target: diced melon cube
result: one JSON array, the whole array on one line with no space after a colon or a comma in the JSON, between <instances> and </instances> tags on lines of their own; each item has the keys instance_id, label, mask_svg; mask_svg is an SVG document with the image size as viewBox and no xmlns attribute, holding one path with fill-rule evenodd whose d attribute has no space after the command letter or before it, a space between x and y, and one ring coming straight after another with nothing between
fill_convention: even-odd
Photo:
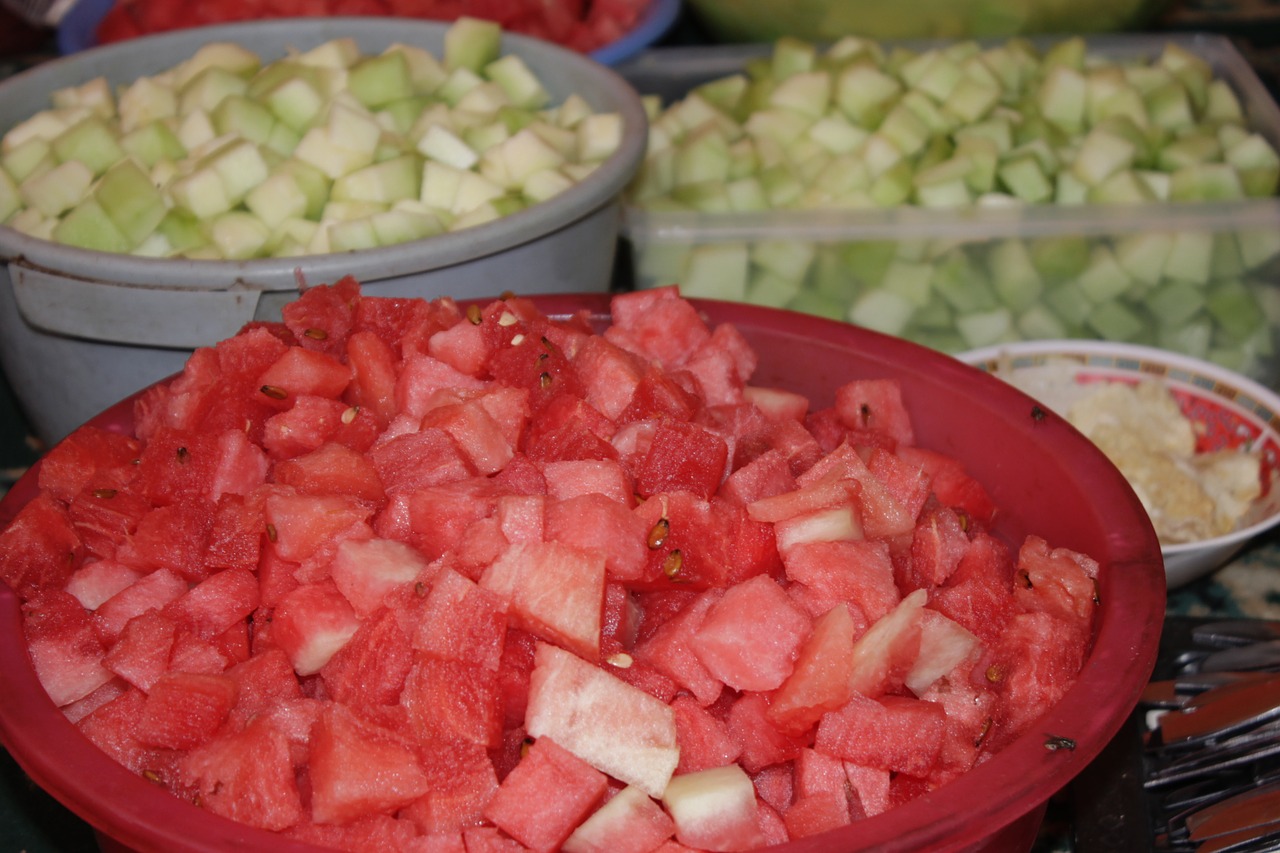
<instances>
[{"instance_id":1,"label":"diced melon cube","mask_svg":"<svg viewBox=\"0 0 1280 853\"><path fill-rule=\"evenodd\" d=\"M452 131L440 125L430 126L419 140L416 147L418 151L430 160L438 162L459 170L469 169L479 161L479 155L462 139Z\"/></svg>"},{"instance_id":2,"label":"diced melon cube","mask_svg":"<svg viewBox=\"0 0 1280 853\"><path fill-rule=\"evenodd\" d=\"M99 175L125 155L119 144L117 132L100 116L92 115L68 128L51 141L52 153L62 162L77 160L87 166L94 175Z\"/></svg>"},{"instance_id":3,"label":"diced melon cube","mask_svg":"<svg viewBox=\"0 0 1280 853\"><path fill-rule=\"evenodd\" d=\"M238 44L229 42L211 42L198 47L194 54L175 69L175 82L179 90L209 69L216 69L246 78L255 73L261 66L261 58L254 52Z\"/></svg>"},{"instance_id":4,"label":"diced melon cube","mask_svg":"<svg viewBox=\"0 0 1280 853\"><path fill-rule=\"evenodd\" d=\"M410 77L415 93L422 95L431 95L445 79L446 73L444 67L433 54L419 46L402 43L394 43L387 47L386 52L397 52L403 54L408 65Z\"/></svg>"},{"instance_id":5,"label":"diced melon cube","mask_svg":"<svg viewBox=\"0 0 1280 853\"><path fill-rule=\"evenodd\" d=\"M386 204L402 199L419 197L422 168L422 159L411 153L364 167L336 179L332 185L331 198L335 200L361 200L379 202Z\"/></svg>"},{"instance_id":6,"label":"diced melon cube","mask_svg":"<svg viewBox=\"0 0 1280 853\"><path fill-rule=\"evenodd\" d=\"M120 230L134 245L141 244L157 227L167 214L168 209L163 196L152 182L149 175L132 160L124 159L105 172L94 189L94 196Z\"/></svg>"},{"instance_id":7,"label":"diced melon cube","mask_svg":"<svg viewBox=\"0 0 1280 853\"><path fill-rule=\"evenodd\" d=\"M477 73L500 57L502 31L501 26L491 21L464 16L456 19L448 29L445 36L443 58L445 67L450 70L464 68Z\"/></svg>"},{"instance_id":8,"label":"diced melon cube","mask_svg":"<svg viewBox=\"0 0 1280 853\"><path fill-rule=\"evenodd\" d=\"M621 114L610 112L608 113L594 113L577 123L577 161L582 162L593 162L606 160L618 149L622 139L623 124Z\"/></svg>"},{"instance_id":9,"label":"diced melon cube","mask_svg":"<svg viewBox=\"0 0 1280 853\"><path fill-rule=\"evenodd\" d=\"M350 67L347 79L347 87L364 105L372 109L380 107L393 101L411 96L416 92L411 75L408 58L403 51L388 51L375 56L364 57Z\"/></svg>"},{"instance_id":10,"label":"diced melon cube","mask_svg":"<svg viewBox=\"0 0 1280 853\"><path fill-rule=\"evenodd\" d=\"M500 86L512 104L529 109L541 109L549 103L550 95L542 83L519 55L513 53L502 56L484 67L484 74L487 78Z\"/></svg>"},{"instance_id":11,"label":"diced melon cube","mask_svg":"<svg viewBox=\"0 0 1280 853\"><path fill-rule=\"evenodd\" d=\"M345 70L354 64L362 56L358 43L352 37L341 37L326 41L296 56L295 59L302 64L337 70Z\"/></svg>"},{"instance_id":12,"label":"diced melon cube","mask_svg":"<svg viewBox=\"0 0 1280 853\"><path fill-rule=\"evenodd\" d=\"M91 169L79 160L68 160L49 170L32 176L21 183L18 188L21 199L28 205L38 210L45 217L56 217L75 206L85 197L94 178Z\"/></svg>"},{"instance_id":13,"label":"diced melon cube","mask_svg":"<svg viewBox=\"0 0 1280 853\"><path fill-rule=\"evenodd\" d=\"M118 113L122 131L126 133L159 120L178 115L178 95L172 86L153 77L144 76L137 79L121 90L118 99Z\"/></svg>"},{"instance_id":14,"label":"diced melon cube","mask_svg":"<svg viewBox=\"0 0 1280 853\"><path fill-rule=\"evenodd\" d=\"M110 119L116 116L116 102L106 78L99 76L78 85L69 86L54 90L49 97L54 108L63 109L80 107L87 109L105 119Z\"/></svg>"},{"instance_id":15,"label":"diced melon cube","mask_svg":"<svg viewBox=\"0 0 1280 853\"><path fill-rule=\"evenodd\" d=\"M132 248L132 244L113 222L97 201L91 195L82 201L58 221L52 232L54 239L61 243L86 249L116 253L126 253Z\"/></svg>"},{"instance_id":16,"label":"diced melon cube","mask_svg":"<svg viewBox=\"0 0 1280 853\"><path fill-rule=\"evenodd\" d=\"M236 260L253 258L259 255L263 247L271 236L271 231L267 224L252 214L244 211L230 211L215 217L209 224L209 239L224 258Z\"/></svg>"},{"instance_id":17,"label":"diced melon cube","mask_svg":"<svg viewBox=\"0 0 1280 853\"><path fill-rule=\"evenodd\" d=\"M244 95L248 89L248 82L245 78L230 71L216 67L210 67L205 69L179 89L179 114L186 114L196 110L201 110L211 113L223 99L232 95Z\"/></svg>"},{"instance_id":18,"label":"diced melon cube","mask_svg":"<svg viewBox=\"0 0 1280 853\"><path fill-rule=\"evenodd\" d=\"M19 183L39 172L47 171L57 165L58 161L54 155L49 140L36 136L32 136L4 152L0 162L8 176Z\"/></svg>"}]
</instances>

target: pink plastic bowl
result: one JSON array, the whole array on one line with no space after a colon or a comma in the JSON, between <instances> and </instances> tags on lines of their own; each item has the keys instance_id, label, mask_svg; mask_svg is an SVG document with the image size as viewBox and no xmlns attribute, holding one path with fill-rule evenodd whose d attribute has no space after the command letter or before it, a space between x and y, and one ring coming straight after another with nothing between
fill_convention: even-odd
<instances>
[{"instance_id":1,"label":"pink plastic bowl","mask_svg":"<svg viewBox=\"0 0 1280 853\"><path fill-rule=\"evenodd\" d=\"M787 387L827 406L837 386L854 377L894 377L901 381L920 445L955 456L987 487L1003 513L997 531L1014 542L1033 531L1054 544L1089 553L1102 563L1094 647L1075 686L1027 734L955 782L879 816L777 849L786 851L1025 850L1031 846L1048 799L1081 772L1119 730L1134 707L1154 665L1165 606L1165 580L1159 544L1142 507L1117 470L1091 444L1057 416L1040 413L1030 398L975 368L923 347L818 317L740 304L695 301L712 322L733 322L761 355L755 384ZM5 697L0 704L0 740L30 777L114 844L141 851L292 851L315 850L204 812L125 770L80 735L47 698L26 655L17 599L0 584L0 679ZM535 296L541 308L554 316L586 307L606 319L608 295ZM32 470L0 502L0 525L6 524L37 489ZM93 419L98 426L130 430L133 410L126 400ZM1049 737L1072 739L1075 749L1045 748Z\"/></svg>"}]
</instances>

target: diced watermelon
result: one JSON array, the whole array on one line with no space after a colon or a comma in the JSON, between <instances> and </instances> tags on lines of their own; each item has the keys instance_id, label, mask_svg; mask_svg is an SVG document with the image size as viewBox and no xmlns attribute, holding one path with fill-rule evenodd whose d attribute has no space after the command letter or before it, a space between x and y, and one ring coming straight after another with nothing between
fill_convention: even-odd
<instances>
[{"instance_id":1,"label":"diced watermelon","mask_svg":"<svg viewBox=\"0 0 1280 853\"><path fill-rule=\"evenodd\" d=\"M693 648L694 637L706 614L723 593L718 589L711 589L691 599L681 597L675 601L683 605L674 615L662 620L652 634L639 640L634 650L636 659L651 665L689 691L704 705L709 705L720 696L725 684L713 675L695 654Z\"/></svg>"},{"instance_id":2,"label":"diced watermelon","mask_svg":"<svg viewBox=\"0 0 1280 853\"><path fill-rule=\"evenodd\" d=\"M673 835L675 824L656 802L639 788L627 786L614 795L577 827L560 847L566 853L649 853Z\"/></svg>"},{"instance_id":3,"label":"diced watermelon","mask_svg":"<svg viewBox=\"0 0 1280 853\"><path fill-rule=\"evenodd\" d=\"M413 654L409 638L399 624L396 614L388 609L384 609L361 625L347 642L318 670L330 697L353 708L360 708L366 705L394 705L399 701L404 684L413 664Z\"/></svg>"},{"instance_id":4,"label":"diced watermelon","mask_svg":"<svg viewBox=\"0 0 1280 853\"><path fill-rule=\"evenodd\" d=\"M662 800L675 825L676 839L682 844L708 851L745 851L758 847L764 842L757 815L757 801L750 777L736 763L725 766L673 777L662 796Z\"/></svg>"},{"instance_id":5,"label":"diced watermelon","mask_svg":"<svg viewBox=\"0 0 1280 853\"><path fill-rule=\"evenodd\" d=\"M137 721L135 735L140 742L155 747L183 750L189 750L209 741L223 724L236 701L237 686L234 680L224 675L183 672L172 672L163 675L151 685Z\"/></svg>"},{"instance_id":6,"label":"diced watermelon","mask_svg":"<svg viewBox=\"0 0 1280 853\"><path fill-rule=\"evenodd\" d=\"M654 434L653 442L636 475L636 490L645 497L660 493L683 491L707 500L715 493L726 472L728 448L724 440L714 433L691 423L671 420L660 420Z\"/></svg>"},{"instance_id":7,"label":"diced watermelon","mask_svg":"<svg viewBox=\"0 0 1280 853\"><path fill-rule=\"evenodd\" d=\"M691 305L680 297L676 287L663 287L615 295L611 301L613 324L604 332L607 340L640 356L647 361L654 361L671 370L679 367L712 335L705 322Z\"/></svg>"},{"instance_id":8,"label":"diced watermelon","mask_svg":"<svg viewBox=\"0 0 1280 853\"><path fill-rule=\"evenodd\" d=\"M225 673L237 684L237 701L232 713L247 721L260 714L268 713L279 703L288 703L302 698L301 686L287 655L280 648L269 648L230 668Z\"/></svg>"},{"instance_id":9,"label":"diced watermelon","mask_svg":"<svg viewBox=\"0 0 1280 853\"><path fill-rule=\"evenodd\" d=\"M900 696L885 696L875 699L856 694L843 708L825 715L819 724L815 742L815 750L854 763L922 777L936 764L940 755L945 731L945 714L941 705L919 699Z\"/></svg>"},{"instance_id":10,"label":"diced watermelon","mask_svg":"<svg viewBox=\"0 0 1280 853\"><path fill-rule=\"evenodd\" d=\"M68 578L65 589L75 597L86 610L94 610L105 601L140 578L140 572L124 564L107 559L85 563Z\"/></svg>"},{"instance_id":11,"label":"diced watermelon","mask_svg":"<svg viewBox=\"0 0 1280 853\"><path fill-rule=\"evenodd\" d=\"M605 584L605 559L602 553L583 550L552 541L536 543L518 543L513 545L486 569L480 580L481 586L496 593L509 603L509 617L514 625L559 645L588 660L598 660Z\"/></svg>"},{"instance_id":12,"label":"diced watermelon","mask_svg":"<svg viewBox=\"0 0 1280 853\"><path fill-rule=\"evenodd\" d=\"M268 525L268 537L273 551L283 559L300 562L322 553L334 554L343 540L356 539L368 538L368 520L373 516L373 509L368 505L352 497L337 494L308 495L281 488L270 495L265 502L265 519Z\"/></svg>"},{"instance_id":13,"label":"diced watermelon","mask_svg":"<svg viewBox=\"0 0 1280 853\"><path fill-rule=\"evenodd\" d=\"M733 763L741 752L741 748L731 735L726 724L711 713L690 696L680 694L669 703L674 713L680 752L680 761L676 769L676 773L687 773Z\"/></svg>"},{"instance_id":14,"label":"diced watermelon","mask_svg":"<svg viewBox=\"0 0 1280 853\"><path fill-rule=\"evenodd\" d=\"M429 788L429 779L414 750L392 731L360 718L340 704L330 703L325 706L313 731L310 754L311 811L313 819L319 824L343 824L371 814L389 814L421 797Z\"/></svg>"},{"instance_id":15,"label":"diced watermelon","mask_svg":"<svg viewBox=\"0 0 1280 853\"><path fill-rule=\"evenodd\" d=\"M106 559L115 559L119 549L127 545L140 519L153 509L153 504L142 495L128 490L86 490L73 497L67 508L74 534L79 537L82 548L76 548L87 556L94 556Z\"/></svg>"},{"instance_id":16,"label":"diced watermelon","mask_svg":"<svg viewBox=\"0 0 1280 853\"><path fill-rule=\"evenodd\" d=\"M177 756L172 750L160 749L144 744L133 734L147 695L136 688L131 688L82 718L77 725L81 733L120 764L136 774L167 784L175 782L174 766Z\"/></svg>"},{"instance_id":17,"label":"diced watermelon","mask_svg":"<svg viewBox=\"0 0 1280 853\"><path fill-rule=\"evenodd\" d=\"M300 297L282 307L282 321L300 345L318 351L336 354L341 352L350 331L354 325L357 307L361 300L360 286L352 276L346 276L331 284L314 285L304 288Z\"/></svg>"},{"instance_id":18,"label":"diced watermelon","mask_svg":"<svg viewBox=\"0 0 1280 853\"><path fill-rule=\"evenodd\" d=\"M898 690L920 657L923 613L928 597L923 590L912 593L902 599L894 609L878 620L856 640L852 650L852 674L850 683L854 691L865 696L873 697Z\"/></svg>"},{"instance_id":19,"label":"diced watermelon","mask_svg":"<svg viewBox=\"0 0 1280 853\"><path fill-rule=\"evenodd\" d=\"M674 714L669 706L568 652L546 643L537 646L526 719L527 734L535 738L548 737L597 769L654 797L661 796L678 762L679 752Z\"/></svg>"},{"instance_id":20,"label":"diced watermelon","mask_svg":"<svg viewBox=\"0 0 1280 853\"><path fill-rule=\"evenodd\" d=\"M275 481L281 484L292 487L302 494L315 495L334 494L347 495L372 503L378 503L385 499L385 493L376 468L365 455L340 444L326 443L306 453L280 462L275 466Z\"/></svg>"},{"instance_id":21,"label":"diced watermelon","mask_svg":"<svg viewBox=\"0 0 1280 853\"><path fill-rule=\"evenodd\" d=\"M468 663L493 671L500 670L508 627L506 601L498 594L475 583L445 566L436 574L417 617L417 626L412 638L413 647L431 657Z\"/></svg>"},{"instance_id":22,"label":"diced watermelon","mask_svg":"<svg viewBox=\"0 0 1280 853\"><path fill-rule=\"evenodd\" d=\"M408 710L409 720L419 742L424 743L437 739L470 741L491 750L500 747L502 740L503 707L497 672L468 662L431 658L420 654L415 656L413 664L405 680L400 702Z\"/></svg>"},{"instance_id":23,"label":"diced watermelon","mask_svg":"<svg viewBox=\"0 0 1280 853\"><path fill-rule=\"evenodd\" d=\"M979 530L972 536L970 544L946 584L929 591L929 606L954 620L976 635L986 644L992 644L1014 609L1013 588L1014 563L1007 546L991 535Z\"/></svg>"},{"instance_id":24,"label":"diced watermelon","mask_svg":"<svg viewBox=\"0 0 1280 853\"><path fill-rule=\"evenodd\" d=\"M46 453L41 460L37 480L40 490L65 503L70 501L84 490L120 489L126 486L135 474L134 463L142 447L136 438L90 425L85 425L75 430Z\"/></svg>"},{"instance_id":25,"label":"diced watermelon","mask_svg":"<svg viewBox=\"0 0 1280 853\"><path fill-rule=\"evenodd\" d=\"M167 613L205 639L215 638L245 620L259 605L259 586L257 578L250 572L242 570L227 570L208 576L166 607Z\"/></svg>"},{"instance_id":26,"label":"diced watermelon","mask_svg":"<svg viewBox=\"0 0 1280 853\"><path fill-rule=\"evenodd\" d=\"M148 691L158 678L168 670L178 630L176 623L160 611L152 610L131 619L125 626L119 637L103 657L103 665L117 675L144 691Z\"/></svg>"},{"instance_id":27,"label":"diced watermelon","mask_svg":"<svg viewBox=\"0 0 1280 853\"><path fill-rule=\"evenodd\" d=\"M929 473L933 492L942 504L963 512L970 518L982 525L989 525L995 517L996 505L983 485L969 474L959 460L933 450L917 447L898 447L898 455L920 465Z\"/></svg>"},{"instance_id":28,"label":"diced watermelon","mask_svg":"<svg viewBox=\"0 0 1280 853\"><path fill-rule=\"evenodd\" d=\"M800 649L794 669L771 698L768 715L782 730L795 735L802 734L814 725L825 712L835 710L844 705L851 697L854 667L853 657L855 624L845 604L837 604L814 622L812 631Z\"/></svg>"},{"instance_id":29,"label":"diced watermelon","mask_svg":"<svg viewBox=\"0 0 1280 853\"><path fill-rule=\"evenodd\" d=\"M62 587L75 569L81 556L81 541L72 528L67 512L59 502L47 495L38 495L19 510L12 522L0 532L0 578L23 597L36 588L49 586Z\"/></svg>"},{"instance_id":30,"label":"diced watermelon","mask_svg":"<svg viewBox=\"0 0 1280 853\"><path fill-rule=\"evenodd\" d=\"M388 493L415 490L420 488L464 480L475 476L476 470L454 439L444 430L432 428L400 435L381 441L372 448L369 455L383 485Z\"/></svg>"},{"instance_id":31,"label":"diced watermelon","mask_svg":"<svg viewBox=\"0 0 1280 853\"><path fill-rule=\"evenodd\" d=\"M769 702L763 694L745 693L738 697L730 707L727 722L730 732L742 748L738 763L749 772L754 773L768 767L793 760L804 744L804 740L784 734L769 718Z\"/></svg>"},{"instance_id":32,"label":"diced watermelon","mask_svg":"<svg viewBox=\"0 0 1280 853\"><path fill-rule=\"evenodd\" d=\"M163 568L142 577L100 605L93 615L94 624L98 634L107 643L114 642L130 619L150 610L161 609L187 592L188 583L172 571Z\"/></svg>"},{"instance_id":33,"label":"diced watermelon","mask_svg":"<svg viewBox=\"0 0 1280 853\"><path fill-rule=\"evenodd\" d=\"M835 407L841 422L849 429L881 433L897 445L915 445L915 438L911 419L902 397L901 386L895 379L856 379L837 389Z\"/></svg>"},{"instance_id":34,"label":"diced watermelon","mask_svg":"<svg viewBox=\"0 0 1280 853\"><path fill-rule=\"evenodd\" d=\"M533 851L550 851L558 850L574 829L603 801L607 785L605 775L548 737L539 737L532 744L520 762L504 779L494 797L484 809L485 817Z\"/></svg>"},{"instance_id":35,"label":"diced watermelon","mask_svg":"<svg viewBox=\"0 0 1280 853\"><path fill-rule=\"evenodd\" d=\"M365 539L346 539L338 546L329 567L329 574L337 588L347 600L358 617L365 618L382 606L388 595L398 588L429 578L429 563L421 553L400 541L378 538Z\"/></svg>"},{"instance_id":36,"label":"diced watermelon","mask_svg":"<svg viewBox=\"0 0 1280 853\"><path fill-rule=\"evenodd\" d=\"M894 582L894 566L887 543L873 540L807 542L791 548L783 558L787 577L793 584L790 588L794 593L800 584L806 593L796 598L816 617L838 603L844 603L849 607L859 635L871 624L892 610L902 598Z\"/></svg>"},{"instance_id":37,"label":"diced watermelon","mask_svg":"<svg viewBox=\"0 0 1280 853\"><path fill-rule=\"evenodd\" d=\"M274 611L271 621L271 635L273 642L285 651L299 676L316 674L356 633L360 623L351 606L332 581L326 581L299 586L284 597Z\"/></svg>"},{"instance_id":38,"label":"diced watermelon","mask_svg":"<svg viewBox=\"0 0 1280 853\"><path fill-rule=\"evenodd\" d=\"M569 498L549 501L546 505L545 526L547 538L578 549L599 552L604 558L608 578L615 581L631 581L643 578L648 560L647 540L649 529L642 518L631 511L628 505L599 493L586 493Z\"/></svg>"},{"instance_id":39,"label":"diced watermelon","mask_svg":"<svg viewBox=\"0 0 1280 853\"><path fill-rule=\"evenodd\" d=\"M490 478L474 477L465 480L417 489L408 498L408 543L423 553L429 560L433 560L462 545L469 528L476 520L490 516L494 512L498 495L496 486Z\"/></svg>"},{"instance_id":40,"label":"diced watermelon","mask_svg":"<svg viewBox=\"0 0 1280 853\"><path fill-rule=\"evenodd\" d=\"M573 359L573 368L578 381L582 387L584 399L609 419L627 421L637 419L623 415L634 403L633 399L643 376L647 375L646 365L642 359L601 337L594 336L586 340Z\"/></svg>"},{"instance_id":41,"label":"diced watermelon","mask_svg":"<svg viewBox=\"0 0 1280 853\"><path fill-rule=\"evenodd\" d=\"M427 781L425 793L402 809L399 815L414 822L422 833L434 834L455 832L482 822L482 808L493 796L500 784L485 746L468 741L436 738L420 745L421 765Z\"/></svg>"},{"instance_id":42,"label":"diced watermelon","mask_svg":"<svg viewBox=\"0 0 1280 853\"><path fill-rule=\"evenodd\" d=\"M778 688L792 672L801 645L811 630L811 618L793 604L783 589L770 576L758 575L728 589L708 610L693 634L691 648L713 677L738 690L768 691Z\"/></svg>"},{"instance_id":43,"label":"diced watermelon","mask_svg":"<svg viewBox=\"0 0 1280 853\"><path fill-rule=\"evenodd\" d=\"M440 360L424 354L407 355L400 369L395 390L396 411L414 418L421 418L433 405L432 399L438 392L459 390L478 390L485 387L484 381L471 376Z\"/></svg>"},{"instance_id":44,"label":"diced watermelon","mask_svg":"<svg viewBox=\"0 0 1280 853\"><path fill-rule=\"evenodd\" d=\"M1048 612L1017 613L1009 620L994 651L996 662L987 672L988 680L993 682L1001 697L996 716L998 727L992 738L991 748L996 749L1023 731L1066 692L1083 663L1087 649L1087 638L1082 636L1076 625Z\"/></svg>"},{"instance_id":45,"label":"diced watermelon","mask_svg":"<svg viewBox=\"0 0 1280 853\"><path fill-rule=\"evenodd\" d=\"M310 396L339 399L351 381L351 369L338 359L323 352L297 347L290 347L259 376L260 393L270 400L275 401L280 409L289 408L299 397Z\"/></svg>"},{"instance_id":46,"label":"diced watermelon","mask_svg":"<svg viewBox=\"0 0 1280 853\"><path fill-rule=\"evenodd\" d=\"M27 645L37 675L46 692L56 705L62 706L83 698L110 680L113 674L102 665L104 649L94 628L93 617L72 595L62 590L53 588L37 591L23 605Z\"/></svg>"}]
</instances>

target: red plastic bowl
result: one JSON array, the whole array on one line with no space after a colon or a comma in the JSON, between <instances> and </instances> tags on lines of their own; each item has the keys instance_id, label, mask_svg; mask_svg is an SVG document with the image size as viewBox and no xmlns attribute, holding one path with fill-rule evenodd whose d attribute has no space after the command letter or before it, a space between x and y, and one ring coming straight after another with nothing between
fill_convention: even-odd
<instances>
[{"instance_id":1,"label":"red plastic bowl","mask_svg":"<svg viewBox=\"0 0 1280 853\"><path fill-rule=\"evenodd\" d=\"M780 848L791 852L1024 849L1031 846L1048 799L1084 769L1127 720L1154 665L1165 606L1165 580L1159 544L1141 505L1120 474L1094 446L1058 417L1041 413L1030 398L977 369L921 346L813 316L738 304L694 300L712 323L734 322L758 351L761 360L754 383L791 388L826 406L837 386L854 377L894 377L901 381L920 445L958 457L986 486L1003 512L997 531L1014 543L1030 532L1096 557L1102 565L1094 647L1074 688L1025 735L957 781L874 818ZM259 850L274 853L315 850L201 811L124 769L82 737L47 698L26 655L17 599L0 583L0 678L6 697L0 705L0 739L30 777L107 838L134 850L193 851ZM604 294L534 297L543 310L555 316L586 308L607 319L608 297ZM37 490L33 469L0 502L0 526L6 523ZM98 425L124 431L131 429L132 409L126 400L93 420ZM1074 750L1045 748L1049 737L1072 739Z\"/></svg>"}]
</instances>

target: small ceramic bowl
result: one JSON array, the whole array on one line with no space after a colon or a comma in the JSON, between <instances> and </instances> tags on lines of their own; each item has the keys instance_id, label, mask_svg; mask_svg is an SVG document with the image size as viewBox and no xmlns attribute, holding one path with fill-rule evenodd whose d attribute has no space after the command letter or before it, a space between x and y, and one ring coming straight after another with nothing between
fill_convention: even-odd
<instances>
[{"instance_id":1,"label":"small ceramic bowl","mask_svg":"<svg viewBox=\"0 0 1280 853\"><path fill-rule=\"evenodd\" d=\"M999 345L959 354L959 359L1010 381L1032 396L1036 395L1037 369L1042 378L1046 364L1065 364L1073 366L1075 383L1161 379L1171 391L1184 414L1197 426L1197 452L1225 449L1261 450L1261 495L1231 532L1205 540L1161 546L1169 588L1181 585L1222 567L1253 538L1280 523L1280 395L1256 382L1218 365L1164 350L1137 345L1085 340L1049 340Z\"/></svg>"}]
</instances>

